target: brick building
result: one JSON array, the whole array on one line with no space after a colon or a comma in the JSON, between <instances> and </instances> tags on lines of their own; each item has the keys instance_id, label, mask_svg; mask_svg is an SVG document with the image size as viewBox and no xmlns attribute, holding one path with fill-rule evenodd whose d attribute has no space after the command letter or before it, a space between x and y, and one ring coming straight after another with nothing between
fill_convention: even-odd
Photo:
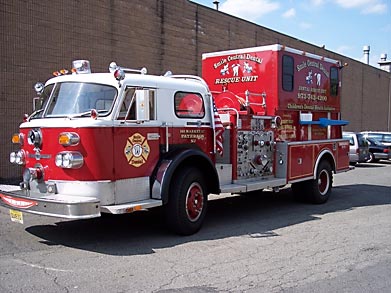
<instances>
[{"instance_id":1,"label":"brick building","mask_svg":"<svg viewBox=\"0 0 391 293\"><path fill-rule=\"evenodd\" d=\"M346 130L390 130L390 98L391 74L313 45L255 24L185 0L93 0L48 1L18 0L12 1L0 0L1 37L0 86L0 182L11 181L20 175L20 169L9 164L9 154L14 148L10 141L11 135L16 132L24 114L32 111L33 85L38 81L47 81L53 71L70 66L72 59L87 59L91 61L93 71L106 71L110 62L114 61L123 66L136 68L146 66L151 74L162 74L169 69L176 74L201 74L201 54L207 52L280 43L291 47L350 63L343 71L342 108L342 118L351 121Z\"/></svg>"}]
</instances>

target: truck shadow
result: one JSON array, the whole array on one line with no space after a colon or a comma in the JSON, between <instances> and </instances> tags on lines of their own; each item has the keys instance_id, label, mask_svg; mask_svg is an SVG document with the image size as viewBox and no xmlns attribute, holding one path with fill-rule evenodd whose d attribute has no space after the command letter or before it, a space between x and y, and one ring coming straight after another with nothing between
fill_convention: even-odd
<instances>
[{"instance_id":1,"label":"truck shadow","mask_svg":"<svg viewBox=\"0 0 391 293\"><path fill-rule=\"evenodd\" d=\"M27 227L26 231L42 239L40 243L48 245L60 245L103 254L124 256L154 253L156 249L173 247L190 242L213 240L241 236L257 238L270 237L279 237L277 229L309 221L321 220L321 216L330 213L345 211L360 207L391 204L391 187L362 184L334 187L330 200L325 205L314 205L297 203L294 199L290 188L283 189L280 193L266 192L259 194L232 196L209 201L208 211L203 228L195 235L184 237L174 235L167 230L161 216L161 210L157 209L146 212L140 212L128 215L108 216L91 220L63 221L48 225L39 225Z\"/></svg>"}]
</instances>

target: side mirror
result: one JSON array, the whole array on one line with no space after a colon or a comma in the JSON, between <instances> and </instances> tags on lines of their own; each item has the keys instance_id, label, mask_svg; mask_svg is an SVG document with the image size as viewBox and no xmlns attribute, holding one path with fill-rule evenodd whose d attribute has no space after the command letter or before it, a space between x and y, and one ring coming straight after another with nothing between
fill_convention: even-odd
<instances>
[{"instance_id":1,"label":"side mirror","mask_svg":"<svg viewBox=\"0 0 391 293\"><path fill-rule=\"evenodd\" d=\"M33 112L34 112L42 108L43 102L43 101L42 97L38 96L39 97L34 97L33 100Z\"/></svg>"},{"instance_id":2,"label":"side mirror","mask_svg":"<svg viewBox=\"0 0 391 293\"><path fill-rule=\"evenodd\" d=\"M37 111L36 110L41 108L42 106L43 99L41 97L42 94L44 89L44 84L40 82L37 82L34 86L34 90L36 91L37 97L33 98L33 111Z\"/></svg>"}]
</instances>

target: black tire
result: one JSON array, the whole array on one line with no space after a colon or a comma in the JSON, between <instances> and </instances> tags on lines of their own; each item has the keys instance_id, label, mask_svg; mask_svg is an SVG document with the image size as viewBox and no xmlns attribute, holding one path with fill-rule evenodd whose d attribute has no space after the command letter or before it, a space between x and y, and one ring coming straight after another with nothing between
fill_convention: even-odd
<instances>
[{"instance_id":1,"label":"black tire","mask_svg":"<svg viewBox=\"0 0 391 293\"><path fill-rule=\"evenodd\" d=\"M307 181L308 197L309 201L315 204L322 204L328 201L331 192L333 180L333 176L332 169L330 163L326 161L322 161L319 165L317 170L316 179L314 180Z\"/></svg>"},{"instance_id":2,"label":"black tire","mask_svg":"<svg viewBox=\"0 0 391 293\"><path fill-rule=\"evenodd\" d=\"M372 163L376 162L376 161L375 157L373 153L369 152L369 160L368 158L367 162Z\"/></svg>"},{"instance_id":3,"label":"black tire","mask_svg":"<svg viewBox=\"0 0 391 293\"><path fill-rule=\"evenodd\" d=\"M171 182L169 198L167 205L165 207L165 214L168 228L179 235L190 235L195 233L200 230L205 217L207 206L207 190L203 175L197 168L191 167L186 167L175 176Z\"/></svg>"}]
</instances>

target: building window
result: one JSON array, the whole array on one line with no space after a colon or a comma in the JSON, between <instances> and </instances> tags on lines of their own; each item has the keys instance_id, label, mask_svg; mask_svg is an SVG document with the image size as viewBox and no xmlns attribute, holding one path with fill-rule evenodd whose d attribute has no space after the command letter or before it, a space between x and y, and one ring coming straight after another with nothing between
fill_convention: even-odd
<instances>
[{"instance_id":1,"label":"building window","mask_svg":"<svg viewBox=\"0 0 391 293\"><path fill-rule=\"evenodd\" d=\"M282 84L283 90L288 91L293 91L294 81L294 61L293 57L285 55L283 57L282 67L283 65L282 72Z\"/></svg>"},{"instance_id":2,"label":"building window","mask_svg":"<svg viewBox=\"0 0 391 293\"><path fill-rule=\"evenodd\" d=\"M203 118L205 114L204 106L204 102L202 96L197 93L181 92L177 92L174 97L175 101L175 114L180 118Z\"/></svg>"},{"instance_id":3,"label":"building window","mask_svg":"<svg viewBox=\"0 0 391 293\"><path fill-rule=\"evenodd\" d=\"M330 95L333 96L337 96L338 94L339 79L338 74L338 68L336 67L331 67L330 72Z\"/></svg>"}]
</instances>

